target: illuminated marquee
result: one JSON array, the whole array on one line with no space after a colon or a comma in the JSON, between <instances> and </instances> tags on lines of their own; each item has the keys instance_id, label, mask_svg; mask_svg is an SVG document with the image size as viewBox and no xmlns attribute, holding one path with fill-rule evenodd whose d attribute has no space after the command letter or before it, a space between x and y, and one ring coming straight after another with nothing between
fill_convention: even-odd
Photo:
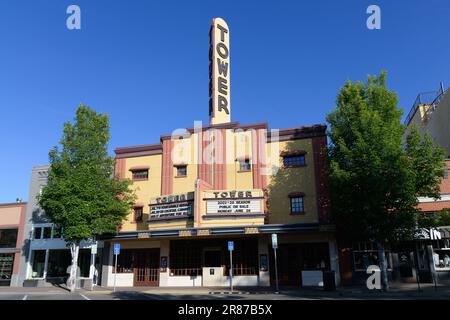
<instances>
[{"instance_id":1,"label":"illuminated marquee","mask_svg":"<svg viewBox=\"0 0 450 320\"><path fill-rule=\"evenodd\" d=\"M206 214L254 214L262 212L262 206L263 196L260 191L236 191L207 191L207 197L203 199L206 200Z\"/></svg>"},{"instance_id":2,"label":"illuminated marquee","mask_svg":"<svg viewBox=\"0 0 450 320\"><path fill-rule=\"evenodd\" d=\"M227 23L222 18L213 18L210 34L210 120L211 124L227 123L230 122L230 73L229 30Z\"/></svg>"}]
</instances>

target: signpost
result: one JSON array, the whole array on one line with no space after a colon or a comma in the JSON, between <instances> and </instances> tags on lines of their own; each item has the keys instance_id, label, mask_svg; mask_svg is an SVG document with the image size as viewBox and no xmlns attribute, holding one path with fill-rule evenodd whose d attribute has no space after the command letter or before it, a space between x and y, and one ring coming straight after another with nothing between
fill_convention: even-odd
<instances>
[{"instance_id":1,"label":"signpost","mask_svg":"<svg viewBox=\"0 0 450 320\"><path fill-rule=\"evenodd\" d=\"M229 270L230 278L230 283L231 293L233 290L233 281L232 283L233 271L232 254L233 249L234 251L234 242L232 241L228 241L228 249L230 253L230 272Z\"/></svg>"},{"instance_id":2,"label":"signpost","mask_svg":"<svg viewBox=\"0 0 450 320\"><path fill-rule=\"evenodd\" d=\"M97 280L95 276L95 270L96 272L95 265L95 256L97 253L97 242L95 242L91 245L92 265L92 276L91 291L93 290L94 284L95 286L94 280L94 278L96 282Z\"/></svg>"},{"instance_id":3,"label":"signpost","mask_svg":"<svg viewBox=\"0 0 450 320\"><path fill-rule=\"evenodd\" d=\"M276 249L278 248L277 238L277 234L272 234L272 247L274 251L275 272L276 286L276 293L279 293L278 278L277 261L277 253Z\"/></svg>"},{"instance_id":4,"label":"signpost","mask_svg":"<svg viewBox=\"0 0 450 320\"><path fill-rule=\"evenodd\" d=\"M114 281L113 293L114 292L115 292L116 287L116 283L117 267L117 258L120 253L120 245L119 243L115 243L114 246L115 264Z\"/></svg>"}]
</instances>

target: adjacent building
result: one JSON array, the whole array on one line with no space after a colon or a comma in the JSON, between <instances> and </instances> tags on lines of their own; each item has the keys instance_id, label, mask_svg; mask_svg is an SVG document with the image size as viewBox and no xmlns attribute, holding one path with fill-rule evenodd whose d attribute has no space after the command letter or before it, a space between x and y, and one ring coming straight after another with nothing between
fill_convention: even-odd
<instances>
[{"instance_id":1,"label":"adjacent building","mask_svg":"<svg viewBox=\"0 0 450 320\"><path fill-rule=\"evenodd\" d=\"M68 276L67 269L71 263L71 255L66 243L62 237L62 230L58 230L49 220L45 213L39 206L37 202L37 197L47 182L48 165L33 167L31 176L28 205L24 217L24 232L19 236L21 243L20 265L18 277L18 286L50 286L53 284L60 284L65 282ZM102 244L92 241L82 241L80 247L78 265L79 268L80 286L90 286L95 270L101 271L101 264ZM93 245L98 247L98 251L96 255L91 254Z\"/></svg>"},{"instance_id":2,"label":"adjacent building","mask_svg":"<svg viewBox=\"0 0 450 320\"><path fill-rule=\"evenodd\" d=\"M20 259L22 252L22 239L24 231L25 219L27 204L17 200L16 203L10 203L0 204L0 286L18 286Z\"/></svg>"},{"instance_id":3,"label":"adjacent building","mask_svg":"<svg viewBox=\"0 0 450 320\"><path fill-rule=\"evenodd\" d=\"M229 275L232 268L234 286L269 286L275 282L275 263L273 246L277 247L277 261L280 284L296 286L323 285L323 271L335 271L335 280L339 284L339 272L334 227L330 211L326 167L326 126L321 124L274 130L265 122L245 125L231 119L229 57L229 29L224 20L218 18L213 20L211 29L210 74L210 121L206 126L196 121L191 128L180 129L160 136L160 140L153 144L121 147L115 150L116 156L115 172L121 179L132 179L137 201L117 235L103 238L105 256L102 274L102 286L173 286L229 286ZM115 264L113 245L120 245L120 253ZM276 246L272 241L272 234L276 237Z\"/></svg>"}]
</instances>

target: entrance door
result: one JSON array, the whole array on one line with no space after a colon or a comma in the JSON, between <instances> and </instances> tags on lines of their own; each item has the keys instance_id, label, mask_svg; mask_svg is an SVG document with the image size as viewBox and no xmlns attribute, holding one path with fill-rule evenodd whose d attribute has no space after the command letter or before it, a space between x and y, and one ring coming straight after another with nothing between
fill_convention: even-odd
<instances>
[{"instance_id":1,"label":"entrance door","mask_svg":"<svg viewBox=\"0 0 450 320\"><path fill-rule=\"evenodd\" d=\"M134 251L134 286L159 286L159 267L160 251L159 247L154 249L140 249Z\"/></svg>"}]
</instances>

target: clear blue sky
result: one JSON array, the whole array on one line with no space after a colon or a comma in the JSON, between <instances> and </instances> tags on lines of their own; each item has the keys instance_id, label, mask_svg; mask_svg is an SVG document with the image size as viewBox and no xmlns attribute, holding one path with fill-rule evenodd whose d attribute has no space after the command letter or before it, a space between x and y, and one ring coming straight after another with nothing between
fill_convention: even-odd
<instances>
[{"instance_id":1,"label":"clear blue sky","mask_svg":"<svg viewBox=\"0 0 450 320\"><path fill-rule=\"evenodd\" d=\"M194 120L208 121L208 34L211 17L222 17L229 23L231 37L231 96L232 120L247 123L268 121L272 128L324 123L326 114L334 107L336 94L346 80L366 79L367 74L377 74L383 69L388 70L388 86L398 92L401 106L408 110L419 92L438 89L440 80L450 86L450 44L448 40L450 4L448 0L407 1L353 0L276 1L270 0L221 1L77 0L0 0L0 165L1 169L0 202L13 202L18 196L27 201L31 166L48 162L48 151L59 142L64 121L72 120L77 107L81 102L110 115L112 139L110 143L110 153L115 147L159 142L160 134L171 133L173 129L192 126ZM71 3L81 6L82 31L69 31L66 27L66 9ZM366 9L371 3L381 6L382 30L366 29Z\"/></svg>"}]
</instances>

